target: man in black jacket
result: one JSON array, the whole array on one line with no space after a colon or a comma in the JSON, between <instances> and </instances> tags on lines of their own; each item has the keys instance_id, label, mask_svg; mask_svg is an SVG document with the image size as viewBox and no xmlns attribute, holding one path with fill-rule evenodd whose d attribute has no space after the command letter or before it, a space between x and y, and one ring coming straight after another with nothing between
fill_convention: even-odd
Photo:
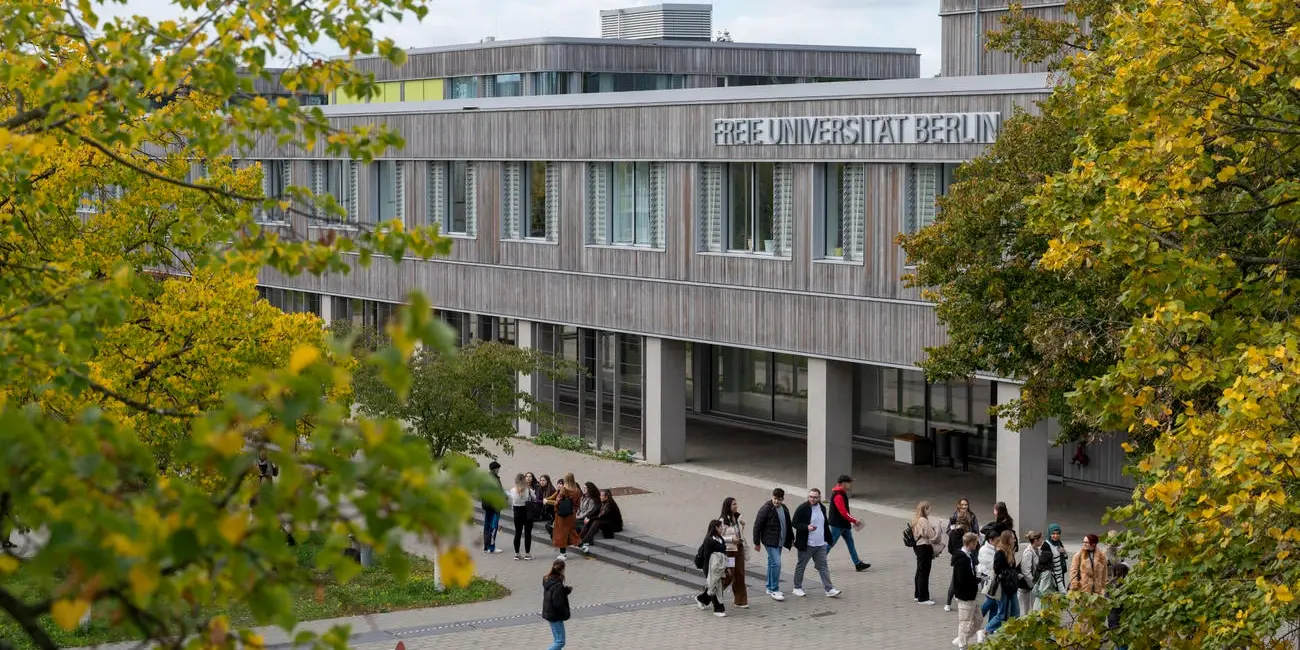
<instances>
[{"instance_id":1,"label":"man in black jacket","mask_svg":"<svg viewBox=\"0 0 1300 650\"><path fill-rule=\"evenodd\" d=\"M976 640L977 632L981 627L982 618L976 601L979 595L979 583L976 571L979 537L976 533L968 532L962 537L962 548L951 556L951 563L953 574L953 593L958 602L958 636L953 642L959 648L965 648Z\"/></svg>"},{"instance_id":2,"label":"man in black jacket","mask_svg":"<svg viewBox=\"0 0 1300 650\"><path fill-rule=\"evenodd\" d=\"M821 502L821 491L817 488L810 488L807 501L796 509L792 522L796 533L795 547L799 553L793 579L793 595L801 597L806 595L802 587L804 573L808 561L812 560L828 597L837 597L841 592L831 583L827 559L827 552L831 539L825 506Z\"/></svg>"},{"instance_id":3,"label":"man in black jacket","mask_svg":"<svg viewBox=\"0 0 1300 650\"><path fill-rule=\"evenodd\" d=\"M496 539L500 523L500 512L486 500L482 500L481 504L484 514L483 539L483 552L489 554L501 553L496 547ZM494 460L489 463L489 471L496 480L499 489L504 495L504 491L499 474L501 464Z\"/></svg>"},{"instance_id":4,"label":"man in black jacket","mask_svg":"<svg viewBox=\"0 0 1300 650\"><path fill-rule=\"evenodd\" d=\"M790 514L784 503L784 490L776 487L772 493L772 498L761 507L754 520L753 533L754 548L756 552L765 547L767 555L767 572L766 593L776 601L784 601L784 596L780 590L781 553L782 549L789 549L793 545L795 536Z\"/></svg>"}]
</instances>

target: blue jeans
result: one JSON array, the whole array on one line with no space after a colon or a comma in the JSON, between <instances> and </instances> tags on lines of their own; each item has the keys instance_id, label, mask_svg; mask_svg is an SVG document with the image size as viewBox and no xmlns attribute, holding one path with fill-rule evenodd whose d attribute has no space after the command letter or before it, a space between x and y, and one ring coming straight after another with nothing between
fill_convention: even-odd
<instances>
[{"instance_id":1,"label":"blue jeans","mask_svg":"<svg viewBox=\"0 0 1300 650\"><path fill-rule=\"evenodd\" d=\"M1011 618L1020 616L1019 607L1018 596L1014 593L1004 595L996 601L989 600L995 603L993 616L986 625L985 630L987 634L993 634L1003 624Z\"/></svg>"},{"instance_id":2,"label":"blue jeans","mask_svg":"<svg viewBox=\"0 0 1300 650\"><path fill-rule=\"evenodd\" d=\"M500 521L500 513L489 511L485 512L483 530L483 550L488 551L494 551L496 546L495 542Z\"/></svg>"},{"instance_id":3,"label":"blue jeans","mask_svg":"<svg viewBox=\"0 0 1300 650\"><path fill-rule=\"evenodd\" d=\"M855 567L862 563L857 552L851 528L830 527L831 539L827 551L832 550L841 537L843 537L849 552L851 560Z\"/></svg>"},{"instance_id":4,"label":"blue jeans","mask_svg":"<svg viewBox=\"0 0 1300 650\"><path fill-rule=\"evenodd\" d=\"M548 650L560 650L565 647L566 639L565 625L563 621L555 621L549 623L553 637L553 643Z\"/></svg>"},{"instance_id":5,"label":"blue jeans","mask_svg":"<svg viewBox=\"0 0 1300 650\"><path fill-rule=\"evenodd\" d=\"M781 568L781 547L771 547L765 546L767 554L767 570L766 574L767 580L766 589L769 593L779 591L780 576Z\"/></svg>"}]
</instances>

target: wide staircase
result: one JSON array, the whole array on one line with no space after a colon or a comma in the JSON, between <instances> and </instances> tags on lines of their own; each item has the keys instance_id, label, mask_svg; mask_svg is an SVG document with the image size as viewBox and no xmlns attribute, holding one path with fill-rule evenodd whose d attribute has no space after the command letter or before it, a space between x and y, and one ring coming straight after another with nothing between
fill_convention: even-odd
<instances>
[{"instance_id":1,"label":"wide staircase","mask_svg":"<svg viewBox=\"0 0 1300 650\"><path fill-rule=\"evenodd\" d=\"M613 539L604 539L598 533L585 557L696 590L703 588L703 572L694 568L694 559L697 548L685 546L625 528L624 532L616 533ZM501 515L496 547L506 553L513 553L512 541L515 529L512 513L504 511ZM542 522L534 523L533 538L533 556L546 557L554 552ZM763 585L766 580L766 574L746 565L747 582ZM570 547L567 552L571 561L584 556L578 548ZM481 528L483 521L483 511L476 507L473 521ZM751 551L746 557L755 563L759 556Z\"/></svg>"}]
</instances>

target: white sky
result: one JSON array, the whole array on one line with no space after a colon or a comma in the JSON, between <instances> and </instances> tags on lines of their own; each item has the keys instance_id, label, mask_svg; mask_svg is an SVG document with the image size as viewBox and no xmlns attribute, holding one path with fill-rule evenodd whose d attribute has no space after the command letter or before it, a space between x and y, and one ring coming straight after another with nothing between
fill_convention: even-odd
<instances>
[{"instance_id":1,"label":"white sky","mask_svg":"<svg viewBox=\"0 0 1300 650\"><path fill-rule=\"evenodd\" d=\"M737 42L838 45L915 48L921 55L921 77L929 77L939 73L940 33L939 0L712 0L714 30L728 29ZM491 35L501 40L548 36L599 37L599 10L659 3L655 0L429 0L429 15L421 22L410 19L401 23L374 25L377 34L393 38L403 48L472 43ZM168 0L127 0L124 7L111 4L100 10L107 14L134 13L155 17L177 13ZM702 3L708 0L677 0Z\"/></svg>"}]
</instances>

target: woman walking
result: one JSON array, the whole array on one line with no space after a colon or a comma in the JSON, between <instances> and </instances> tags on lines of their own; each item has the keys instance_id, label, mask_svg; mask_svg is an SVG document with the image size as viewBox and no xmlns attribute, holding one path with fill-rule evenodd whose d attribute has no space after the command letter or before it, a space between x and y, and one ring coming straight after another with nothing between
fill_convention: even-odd
<instances>
[{"instance_id":1,"label":"woman walking","mask_svg":"<svg viewBox=\"0 0 1300 650\"><path fill-rule=\"evenodd\" d=\"M725 587L724 581L726 574L726 545L722 538L721 521L716 519L709 522L705 537L697 554L697 566L700 566L702 560L705 582L704 591L696 596L697 603L700 609L705 609L712 603L714 615L718 617L726 617L725 608L719 598Z\"/></svg>"},{"instance_id":2,"label":"woman walking","mask_svg":"<svg viewBox=\"0 0 1300 650\"><path fill-rule=\"evenodd\" d=\"M729 578L733 594L733 603L737 608L748 608L747 589L745 582L745 549L744 522L741 516L740 503L733 497L728 497L723 501L720 519L722 526L722 537L726 546L727 574Z\"/></svg>"},{"instance_id":3,"label":"woman walking","mask_svg":"<svg viewBox=\"0 0 1300 650\"><path fill-rule=\"evenodd\" d=\"M915 542L914 551L917 563L914 579L914 601L924 605L934 605L929 589L929 580L934 557L946 547L947 539L942 533L942 521L930 515L931 505L928 501L922 501L917 506L911 524Z\"/></svg>"},{"instance_id":4,"label":"woman walking","mask_svg":"<svg viewBox=\"0 0 1300 650\"><path fill-rule=\"evenodd\" d=\"M581 541L576 529L577 521L577 511L581 498L581 493L578 489L576 480L572 473L568 473L552 498L552 504L555 509L555 513L552 536L552 543L559 551L556 559L562 561L567 560L566 547L579 545Z\"/></svg>"},{"instance_id":5,"label":"woman walking","mask_svg":"<svg viewBox=\"0 0 1300 650\"><path fill-rule=\"evenodd\" d=\"M533 522L529 512L529 504L532 497L532 491L529 487L524 473L518 473L515 478L514 485L507 493L513 516L514 528L513 544L514 552L514 560L532 559L531 552ZM524 542L523 547L525 555L520 555L521 545L521 536Z\"/></svg>"},{"instance_id":6,"label":"woman walking","mask_svg":"<svg viewBox=\"0 0 1300 650\"><path fill-rule=\"evenodd\" d=\"M565 623L570 617L570 607L568 597L573 588L564 584L566 563L561 560L555 560L550 572L543 577L543 591L542 616L549 624L553 635L553 643L548 650L561 650L565 647L566 639Z\"/></svg>"}]
</instances>

